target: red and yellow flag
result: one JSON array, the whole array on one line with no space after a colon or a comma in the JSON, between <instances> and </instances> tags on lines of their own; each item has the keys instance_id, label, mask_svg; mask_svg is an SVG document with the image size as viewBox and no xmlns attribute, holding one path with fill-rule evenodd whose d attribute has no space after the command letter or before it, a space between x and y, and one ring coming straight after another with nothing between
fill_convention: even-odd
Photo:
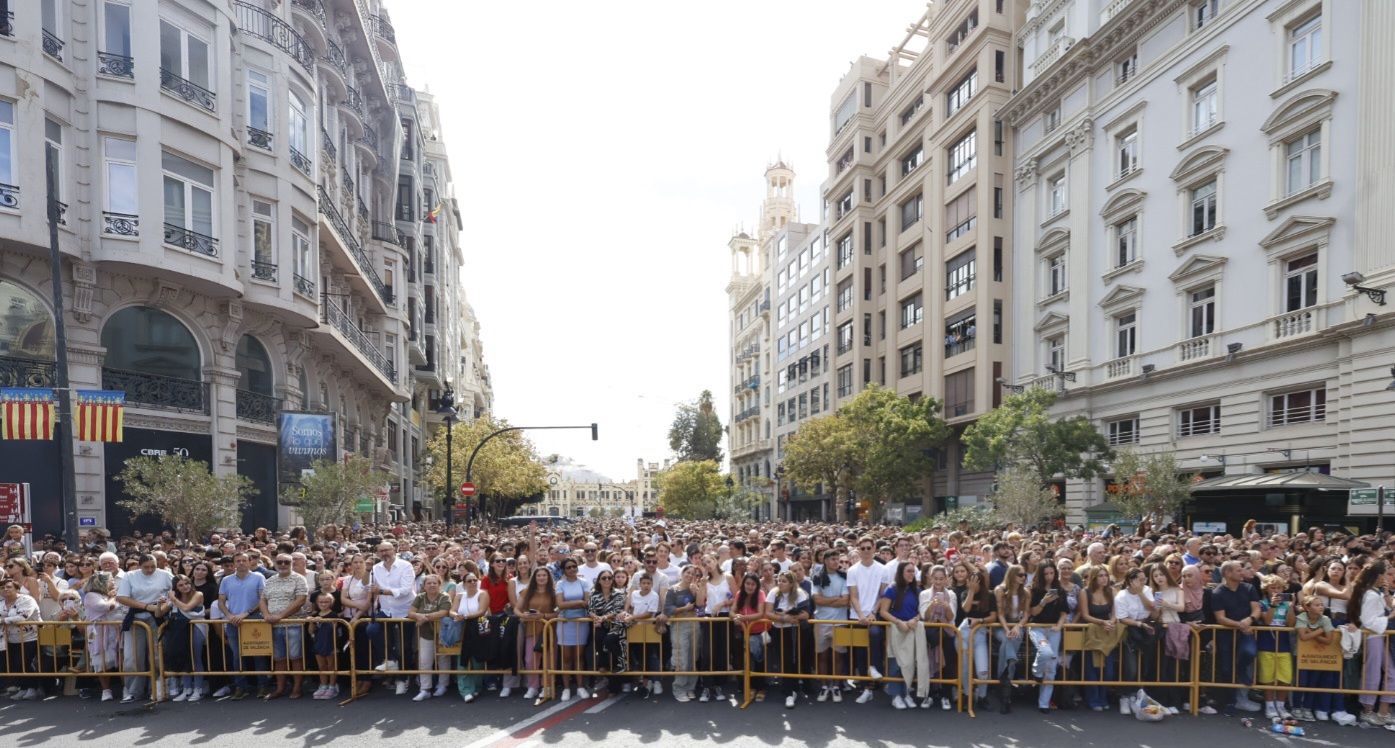
<instances>
[{"instance_id":1,"label":"red and yellow flag","mask_svg":"<svg viewBox=\"0 0 1395 748\"><path fill-rule=\"evenodd\" d=\"M88 390L76 390L75 434L77 439L84 441L119 442L123 441L124 391Z\"/></svg>"},{"instance_id":2,"label":"red and yellow flag","mask_svg":"<svg viewBox=\"0 0 1395 748\"><path fill-rule=\"evenodd\" d=\"M0 388L0 414L4 415L0 422L0 440L48 440L53 438L56 419L56 410L53 390L44 388Z\"/></svg>"}]
</instances>

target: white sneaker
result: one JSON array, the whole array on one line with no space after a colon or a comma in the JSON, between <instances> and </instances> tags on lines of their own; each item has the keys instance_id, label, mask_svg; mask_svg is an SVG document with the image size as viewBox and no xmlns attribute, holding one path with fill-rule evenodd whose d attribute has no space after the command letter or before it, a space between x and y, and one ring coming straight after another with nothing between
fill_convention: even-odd
<instances>
[{"instance_id":1,"label":"white sneaker","mask_svg":"<svg viewBox=\"0 0 1395 748\"><path fill-rule=\"evenodd\" d=\"M795 707L796 703L796 697L794 694L786 695L785 704L785 708L791 709Z\"/></svg>"},{"instance_id":2,"label":"white sneaker","mask_svg":"<svg viewBox=\"0 0 1395 748\"><path fill-rule=\"evenodd\" d=\"M1179 714L1180 710L1175 707L1166 707L1170 715L1175 716Z\"/></svg>"},{"instance_id":3,"label":"white sneaker","mask_svg":"<svg viewBox=\"0 0 1395 748\"><path fill-rule=\"evenodd\" d=\"M898 695L894 698L892 703L893 707L899 710L904 710L908 708L908 706L903 699L903 697Z\"/></svg>"},{"instance_id":4,"label":"white sneaker","mask_svg":"<svg viewBox=\"0 0 1395 748\"><path fill-rule=\"evenodd\" d=\"M1356 717L1344 711L1332 712L1330 717L1333 722L1339 725L1346 726L1350 726L1356 724Z\"/></svg>"},{"instance_id":5,"label":"white sneaker","mask_svg":"<svg viewBox=\"0 0 1395 748\"><path fill-rule=\"evenodd\" d=\"M706 703L710 701L711 696L710 689L703 689L700 694L698 698L699 702Z\"/></svg>"},{"instance_id":6,"label":"white sneaker","mask_svg":"<svg viewBox=\"0 0 1395 748\"><path fill-rule=\"evenodd\" d=\"M663 688L662 683L658 680L651 681L652 685L651 690L654 695L663 695Z\"/></svg>"},{"instance_id":7,"label":"white sneaker","mask_svg":"<svg viewBox=\"0 0 1395 748\"><path fill-rule=\"evenodd\" d=\"M950 699L946 697L941 697L941 707L943 711L949 711L953 709L952 703Z\"/></svg>"},{"instance_id":8,"label":"white sneaker","mask_svg":"<svg viewBox=\"0 0 1395 748\"><path fill-rule=\"evenodd\" d=\"M421 690L412 700L415 702L419 702L427 700L431 698L431 692L426 690Z\"/></svg>"},{"instance_id":9,"label":"white sneaker","mask_svg":"<svg viewBox=\"0 0 1395 748\"><path fill-rule=\"evenodd\" d=\"M113 692L109 689L107 689L102 691L100 700L103 702L108 702L113 700L114 698Z\"/></svg>"},{"instance_id":10,"label":"white sneaker","mask_svg":"<svg viewBox=\"0 0 1395 748\"><path fill-rule=\"evenodd\" d=\"M499 694L499 698L507 698L511 695L512 691L512 687L504 687L500 689Z\"/></svg>"},{"instance_id":11,"label":"white sneaker","mask_svg":"<svg viewBox=\"0 0 1395 748\"><path fill-rule=\"evenodd\" d=\"M406 694L408 690L408 683L405 681L398 681L396 685L395 691L396 695L400 696Z\"/></svg>"},{"instance_id":12,"label":"white sneaker","mask_svg":"<svg viewBox=\"0 0 1395 748\"><path fill-rule=\"evenodd\" d=\"M870 689L864 689L862 693L857 698L855 702L859 704L864 704L870 702L874 696L874 692Z\"/></svg>"},{"instance_id":13,"label":"white sneaker","mask_svg":"<svg viewBox=\"0 0 1395 748\"><path fill-rule=\"evenodd\" d=\"M690 701L690 696L683 692L674 692L674 699L681 703L685 703Z\"/></svg>"},{"instance_id":14,"label":"white sneaker","mask_svg":"<svg viewBox=\"0 0 1395 748\"><path fill-rule=\"evenodd\" d=\"M835 686L829 690L834 703L841 703L843 699L843 693L840 687Z\"/></svg>"},{"instance_id":15,"label":"white sneaker","mask_svg":"<svg viewBox=\"0 0 1395 748\"><path fill-rule=\"evenodd\" d=\"M1275 702L1275 708L1280 718L1287 720L1293 718L1292 713L1288 710L1283 702Z\"/></svg>"},{"instance_id":16,"label":"white sneaker","mask_svg":"<svg viewBox=\"0 0 1395 748\"><path fill-rule=\"evenodd\" d=\"M1322 711L1315 711L1314 714L1316 721L1327 721L1329 718L1329 713Z\"/></svg>"},{"instance_id":17,"label":"white sneaker","mask_svg":"<svg viewBox=\"0 0 1395 748\"><path fill-rule=\"evenodd\" d=\"M591 694L586 688L582 687L577 687L577 697L582 700L591 699Z\"/></svg>"},{"instance_id":18,"label":"white sneaker","mask_svg":"<svg viewBox=\"0 0 1395 748\"><path fill-rule=\"evenodd\" d=\"M1257 712L1264 708L1262 705L1248 698L1247 694L1241 693L1234 704L1237 709L1250 712Z\"/></svg>"},{"instance_id":19,"label":"white sneaker","mask_svg":"<svg viewBox=\"0 0 1395 748\"><path fill-rule=\"evenodd\" d=\"M137 697L133 695L123 694L123 697L121 698L119 703L125 704L130 703L137 701Z\"/></svg>"},{"instance_id":20,"label":"white sneaker","mask_svg":"<svg viewBox=\"0 0 1395 748\"><path fill-rule=\"evenodd\" d=\"M919 706L923 709L931 709L934 703L934 699L930 697L926 697Z\"/></svg>"},{"instance_id":21,"label":"white sneaker","mask_svg":"<svg viewBox=\"0 0 1395 748\"><path fill-rule=\"evenodd\" d=\"M394 671L399 669L398 662L393 660L385 660L384 662L374 668L375 671L381 672Z\"/></svg>"},{"instance_id":22,"label":"white sneaker","mask_svg":"<svg viewBox=\"0 0 1395 748\"><path fill-rule=\"evenodd\" d=\"M229 686L224 686L212 694L212 698L218 699L219 698L223 698L230 695L233 689Z\"/></svg>"},{"instance_id":23,"label":"white sneaker","mask_svg":"<svg viewBox=\"0 0 1395 748\"><path fill-rule=\"evenodd\" d=\"M881 672L874 666L869 666L869 677L879 680L883 677Z\"/></svg>"},{"instance_id":24,"label":"white sneaker","mask_svg":"<svg viewBox=\"0 0 1395 748\"><path fill-rule=\"evenodd\" d=\"M524 696L524 700L530 700L536 698L538 694L538 688L530 688L526 690Z\"/></svg>"},{"instance_id":25,"label":"white sneaker","mask_svg":"<svg viewBox=\"0 0 1395 748\"><path fill-rule=\"evenodd\" d=\"M433 697L442 697L446 694L448 687L448 683L442 683L437 686L433 692Z\"/></svg>"},{"instance_id":26,"label":"white sneaker","mask_svg":"<svg viewBox=\"0 0 1395 748\"><path fill-rule=\"evenodd\" d=\"M1266 718L1275 719L1279 717L1278 711L1273 702L1265 702L1264 709Z\"/></svg>"},{"instance_id":27,"label":"white sneaker","mask_svg":"<svg viewBox=\"0 0 1395 748\"><path fill-rule=\"evenodd\" d=\"M171 700L174 702L183 702L187 700L188 696L182 692L174 694Z\"/></svg>"},{"instance_id":28,"label":"white sneaker","mask_svg":"<svg viewBox=\"0 0 1395 748\"><path fill-rule=\"evenodd\" d=\"M1119 698L1119 708L1120 714L1125 715L1131 714L1131 708L1127 697Z\"/></svg>"},{"instance_id":29,"label":"white sneaker","mask_svg":"<svg viewBox=\"0 0 1395 748\"><path fill-rule=\"evenodd\" d=\"M570 688L566 688L562 690L558 701L565 702L570 701L572 693Z\"/></svg>"},{"instance_id":30,"label":"white sneaker","mask_svg":"<svg viewBox=\"0 0 1395 748\"><path fill-rule=\"evenodd\" d=\"M825 687L819 690L819 692L815 700L819 703L824 703L828 700L829 696L829 689Z\"/></svg>"},{"instance_id":31,"label":"white sneaker","mask_svg":"<svg viewBox=\"0 0 1395 748\"><path fill-rule=\"evenodd\" d=\"M1199 708L1198 712L1203 715L1215 715L1219 712L1213 707L1209 705L1204 705Z\"/></svg>"}]
</instances>

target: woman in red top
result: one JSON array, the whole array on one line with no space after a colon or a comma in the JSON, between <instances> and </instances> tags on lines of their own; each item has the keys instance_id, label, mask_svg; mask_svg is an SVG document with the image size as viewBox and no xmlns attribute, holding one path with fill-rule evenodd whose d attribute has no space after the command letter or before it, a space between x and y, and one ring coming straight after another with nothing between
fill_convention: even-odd
<instances>
[{"instance_id":1,"label":"woman in red top","mask_svg":"<svg viewBox=\"0 0 1395 748\"><path fill-rule=\"evenodd\" d=\"M745 638L750 651L751 667L757 671L764 671L764 655L765 635L771 624L765 614L765 597L762 593L760 579L756 574L748 572L741 578L740 586L732 611L733 633L738 639ZM751 681L755 701L763 701L765 696L765 677L752 676ZM748 699L753 695L747 694Z\"/></svg>"},{"instance_id":2,"label":"woman in red top","mask_svg":"<svg viewBox=\"0 0 1395 748\"><path fill-rule=\"evenodd\" d=\"M502 555L496 554L490 560L488 574L483 576L480 582L482 590L489 593L490 615L495 616L502 614L509 603L509 596L508 591L509 581L506 562Z\"/></svg>"}]
</instances>

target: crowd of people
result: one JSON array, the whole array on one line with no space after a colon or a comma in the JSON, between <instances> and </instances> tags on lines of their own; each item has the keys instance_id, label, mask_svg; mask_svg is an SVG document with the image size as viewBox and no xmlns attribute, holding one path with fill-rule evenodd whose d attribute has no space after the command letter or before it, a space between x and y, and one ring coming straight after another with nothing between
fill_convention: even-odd
<instances>
[{"instance_id":1,"label":"crowd of people","mask_svg":"<svg viewBox=\"0 0 1395 748\"><path fill-rule=\"evenodd\" d=\"M473 527L467 532L427 523L220 533L188 543L167 532L115 539L96 529L72 550L50 537L26 545L21 527L8 528L0 593L5 693L17 702L59 695L66 683L85 697L120 701L344 697L348 666L359 672L357 697L379 685L418 702L455 692L467 703L486 697L569 701L624 691L688 701L760 701L776 686L789 709L804 701L873 703L882 691L893 707L951 710L957 702L1006 712L1024 698L1040 709L1132 710L1137 681L1166 712L1190 710L1192 658L1200 656L1202 714L1264 712L1266 717L1395 728L1395 654L1385 633L1395 607L1395 538L1310 530L1292 535L1198 534L1145 524L1136 533L931 526L914 531L882 525L587 520L560 527ZM244 656L238 637L248 620L271 624L271 657ZM1313 645L1342 650L1341 671L1298 668L1298 648ZM70 623L72 639L41 645L37 621ZM147 679L157 653L168 682Z\"/></svg>"}]
</instances>

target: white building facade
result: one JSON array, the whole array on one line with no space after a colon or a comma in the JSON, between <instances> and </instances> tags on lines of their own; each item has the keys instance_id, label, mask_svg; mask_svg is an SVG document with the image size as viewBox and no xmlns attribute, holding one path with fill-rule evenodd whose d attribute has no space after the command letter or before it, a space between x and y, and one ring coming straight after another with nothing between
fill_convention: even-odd
<instances>
[{"instance_id":1,"label":"white building facade","mask_svg":"<svg viewBox=\"0 0 1395 748\"><path fill-rule=\"evenodd\" d=\"M1176 453L1180 467L1210 476L1305 471L1388 485L1395 481L1395 398L1386 389L1395 360L1395 315L1380 293L1394 287L1395 132L1390 128L1395 58L1385 37L1395 26L1395 6L1376 0L1112 0L1033 1L1016 39L1023 85L1000 111L1014 135L1013 384L1065 389L1055 414L1088 416L1115 446ZM1339 520L1346 515L1346 494L1243 494L1193 503L1191 520L1228 521L1235 532L1245 517L1262 515L1286 526ZM1086 508L1107 502L1106 480L1070 481L1065 491L1069 522L1083 522Z\"/></svg>"}]
</instances>

